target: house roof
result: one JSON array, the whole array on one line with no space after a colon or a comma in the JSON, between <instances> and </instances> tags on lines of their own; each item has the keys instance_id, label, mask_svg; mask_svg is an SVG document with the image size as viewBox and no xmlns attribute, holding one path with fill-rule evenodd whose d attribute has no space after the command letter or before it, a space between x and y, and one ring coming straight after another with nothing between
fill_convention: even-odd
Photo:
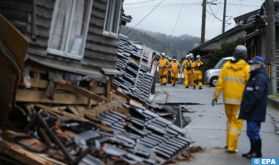
<instances>
[{"instance_id":1,"label":"house roof","mask_svg":"<svg viewBox=\"0 0 279 165\"><path fill-rule=\"evenodd\" d=\"M234 18L235 21L237 25L233 28L220 35L219 35L212 39L191 50L190 52L201 51L209 51L217 49L222 47L221 46L220 41L223 41L229 39L230 37L237 36L242 37L240 36L247 37L246 34L245 29L251 28L253 29L259 27L264 27L266 23L266 18L263 6L265 5L263 4L261 8L250 12L239 16ZM279 23L279 1L275 1L275 19L277 26ZM254 35L259 33L257 32L256 32L252 34Z\"/></svg>"},{"instance_id":2,"label":"house roof","mask_svg":"<svg viewBox=\"0 0 279 165\"><path fill-rule=\"evenodd\" d=\"M237 39L238 38L245 35L245 33L244 29L240 26L237 26L233 28L220 35L219 35L212 39L191 50L190 52L202 51L206 51L215 50L221 48L221 44L218 43L221 43L223 41L227 41L232 39L235 38Z\"/></svg>"},{"instance_id":3,"label":"house roof","mask_svg":"<svg viewBox=\"0 0 279 165\"><path fill-rule=\"evenodd\" d=\"M235 23L238 24L242 22L240 21L246 20L246 19L259 13L260 13L261 9L258 9L247 13L234 18Z\"/></svg>"}]
</instances>

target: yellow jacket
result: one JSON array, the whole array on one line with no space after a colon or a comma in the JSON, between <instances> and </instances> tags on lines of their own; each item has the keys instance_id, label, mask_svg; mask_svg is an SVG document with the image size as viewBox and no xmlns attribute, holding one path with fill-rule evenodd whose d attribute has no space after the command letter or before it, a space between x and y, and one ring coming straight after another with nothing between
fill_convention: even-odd
<instances>
[{"instance_id":1,"label":"yellow jacket","mask_svg":"<svg viewBox=\"0 0 279 165\"><path fill-rule=\"evenodd\" d=\"M159 63L160 76L161 75L167 75L168 73L169 61L165 58L160 58Z\"/></svg>"},{"instance_id":2,"label":"yellow jacket","mask_svg":"<svg viewBox=\"0 0 279 165\"><path fill-rule=\"evenodd\" d=\"M195 61L195 63L194 61L192 65L195 70L201 70L203 65L205 64L201 61Z\"/></svg>"},{"instance_id":3,"label":"yellow jacket","mask_svg":"<svg viewBox=\"0 0 279 165\"><path fill-rule=\"evenodd\" d=\"M160 58L159 63L159 67L162 68L168 68L169 62L166 58Z\"/></svg>"},{"instance_id":4,"label":"yellow jacket","mask_svg":"<svg viewBox=\"0 0 279 165\"><path fill-rule=\"evenodd\" d=\"M250 67L248 63L247 63L243 60L239 60L238 62L234 63L230 61L226 62L223 67L219 76L216 88L215 87L214 98L216 99L218 98L219 92L223 91L223 100L225 104L229 104L240 105L242 98L243 92L246 84L249 78L250 72Z\"/></svg>"},{"instance_id":5,"label":"yellow jacket","mask_svg":"<svg viewBox=\"0 0 279 165\"><path fill-rule=\"evenodd\" d=\"M180 68L179 63L179 61L174 61L170 63L170 68L172 73L176 73L175 74L179 72L179 66Z\"/></svg>"},{"instance_id":6,"label":"yellow jacket","mask_svg":"<svg viewBox=\"0 0 279 165\"><path fill-rule=\"evenodd\" d=\"M192 66L193 68L192 64L193 65L191 60L184 60L183 62L184 70L190 71L192 68L193 70Z\"/></svg>"}]
</instances>

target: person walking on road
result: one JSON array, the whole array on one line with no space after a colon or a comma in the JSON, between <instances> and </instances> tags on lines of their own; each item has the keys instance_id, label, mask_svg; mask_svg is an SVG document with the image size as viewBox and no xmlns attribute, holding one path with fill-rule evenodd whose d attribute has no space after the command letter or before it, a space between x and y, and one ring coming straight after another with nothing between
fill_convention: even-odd
<instances>
[{"instance_id":1,"label":"person walking on road","mask_svg":"<svg viewBox=\"0 0 279 165\"><path fill-rule=\"evenodd\" d=\"M158 66L159 66L160 79L160 83L162 87L163 85L165 86L168 82L168 76L169 66L169 62L166 57L164 53L161 53L161 58L160 58Z\"/></svg>"},{"instance_id":2,"label":"person walking on road","mask_svg":"<svg viewBox=\"0 0 279 165\"><path fill-rule=\"evenodd\" d=\"M175 57L170 64L171 81L172 86L174 87L176 85L176 81L178 81L178 78L180 66L180 63Z\"/></svg>"},{"instance_id":3,"label":"person walking on road","mask_svg":"<svg viewBox=\"0 0 279 165\"><path fill-rule=\"evenodd\" d=\"M201 59L200 55L198 55L196 56L196 60L193 64L194 68L193 66L194 70L194 84L193 89L197 88L196 87L196 85L198 85L200 90L202 89L203 82L202 77L203 79L202 75L203 75L202 69L204 65L204 64L201 60Z\"/></svg>"},{"instance_id":4,"label":"person walking on road","mask_svg":"<svg viewBox=\"0 0 279 165\"><path fill-rule=\"evenodd\" d=\"M223 91L223 99L227 121L227 129L226 144L226 148L228 153L236 153L238 145L238 139L241 133L243 125L243 120L237 118L239 111L243 93L244 89L249 78L250 68L249 64L244 60L247 55L247 48L243 45L237 45L234 51L234 59L225 63L223 67L219 76L216 88L213 96L212 105L213 106L217 103L218 97L220 92Z\"/></svg>"},{"instance_id":5,"label":"person walking on road","mask_svg":"<svg viewBox=\"0 0 279 165\"><path fill-rule=\"evenodd\" d=\"M265 121L267 105L268 87L269 78L268 77L265 66L265 59L260 56L256 56L252 62L250 76L246 87L244 91L243 98L241 105L240 111L239 118L247 121L247 136L249 137L251 149L248 153L242 155L242 156L250 159L253 158L261 158L262 156L261 147L262 149L262 143L260 135L261 122Z\"/></svg>"},{"instance_id":6,"label":"person walking on road","mask_svg":"<svg viewBox=\"0 0 279 165\"><path fill-rule=\"evenodd\" d=\"M193 73L192 66L191 55L189 54L190 55L186 55L186 59L183 62L183 71L182 71L184 75L184 86L185 88L189 88L189 85L192 85L192 79Z\"/></svg>"}]
</instances>

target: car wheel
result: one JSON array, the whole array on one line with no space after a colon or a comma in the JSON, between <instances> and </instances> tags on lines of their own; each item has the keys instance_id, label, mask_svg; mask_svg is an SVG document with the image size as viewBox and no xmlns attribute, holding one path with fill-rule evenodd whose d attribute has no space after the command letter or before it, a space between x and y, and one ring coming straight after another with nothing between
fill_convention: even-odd
<instances>
[{"instance_id":1,"label":"car wheel","mask_svg":"<svg viewBox=\"0 0 279 165\"><path fill-rule=\"evenodd\" d=\"M217 85L218 77L212 77L210 81L210 85L211 87L215 87Z\"/></svg>"}]
</instances>

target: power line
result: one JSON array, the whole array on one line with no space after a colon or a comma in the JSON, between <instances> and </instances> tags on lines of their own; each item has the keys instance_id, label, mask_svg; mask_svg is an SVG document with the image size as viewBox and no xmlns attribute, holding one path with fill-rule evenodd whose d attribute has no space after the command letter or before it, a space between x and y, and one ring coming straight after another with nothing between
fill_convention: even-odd
<instances>
[{"instance_id":1,"label":"power line","mask_svg":"<svg viewBox=\"0 0 279 165\"><path fill-rule=\"evenodd\" d=\"M260 7L260 5L256 5L244 4L231 3L227 3L228 6L234 6L249 7ZM168 3L170 4L165 4L160 6L160 7L164 7L177 6L183 5L183 3ZM201 2L191 2L189 3L184 3L184 5L191 6L197 6L201 5ZM155 7L157 7L153 5L151 6L144 6L130 7L126 7L127 9L136 8L142 8L140 9L144 8ZM221 2L220 2L217 4L225 4Z\"/></svg>"},{"instance_id":2,"label":"power line","mask_svg":"<svg viewBox=\"0 0 279 165\"><path fill-rule=\"evenodd\" d=\"M180 7L178 15L176 19L175 25L174 26L171 32L171 34L172 36L177 26L177 24L180 18L181 14L184 4L185 1L183 0L183 2L181 6Z\"/></svg>"},{"instance_id":3,"label":"power line","mask_svg":"<svg viewBox=\"0 0 279 165\"><path fill-rule=\"evenodd\" d=\"M259 7L259 5L255 5L245 4L231 3L227 3L227 5L233 6L237 6L248 7ZM221 2L221 3L218 4L225 4Z\"/></svg>"},{"instance_id":4,"label":"power line","mask_svg":"<svg viewBox=\"0 0 279 165\"><path fill-rule=\"evenodd\" d=\"M212 15L213 16L218 20L222 22L223 22L223 20L217 16L216 15L212 9L210 4L209 7L209 8L211 12L210 13L207 9L208 14Z\"/></svg>"},{"instance_id":5,"label":"power line","mask_svg":"<svg viewBox=\"0 0 279 165\"><path fill-rule=\"evenodd\" d=\"M132 29L134 29L141 23L150 15L165 1L163 0L161 0L150 12L146 15L133 27L131 29L128 33L128 34L134 30Z\"/></svg>"},{"instance_id":6,"label":"power line","mask_svg":"<svg viewBox=\"0 0 279 165\"><path fill-rule=\"evenodd\" d=\"M215 15L218 15L220 7L220 5L217 5L217 8L215 12ZM208 27L211 27L215 21L216 20L215 17L214 17Z\"/></svg>"},{"instance_id":7,"label":"power line","mask_svg":"<svg viewBox=\"0 0 279 165\"><path fill-rule=\"evenodd\" d=\"M183 3L170 3L166 4L160 5L160 7L164 7L177 6L183 5ZM184 7L185 5L190 6L199 6L202 4L199 2L192 2L188 3L184 3ZM126 9L131 9L138 8L142 9L142 8L157 7L155 6L151 5L153 6L142 6L130 7L126 7Z\"/></svg>"},{"instance_id":8,"label":"power line","mask_svg":"<svg viewBox=\"0 0 279 165\"><path fill-rule=\"evenodd\" d=\"M132 5L139 4L148 3L156 0L145 0L147 1L143 1L131 3L127 3L125 4L124 2L124 5Z\"/></svg>"}]
</instances>

